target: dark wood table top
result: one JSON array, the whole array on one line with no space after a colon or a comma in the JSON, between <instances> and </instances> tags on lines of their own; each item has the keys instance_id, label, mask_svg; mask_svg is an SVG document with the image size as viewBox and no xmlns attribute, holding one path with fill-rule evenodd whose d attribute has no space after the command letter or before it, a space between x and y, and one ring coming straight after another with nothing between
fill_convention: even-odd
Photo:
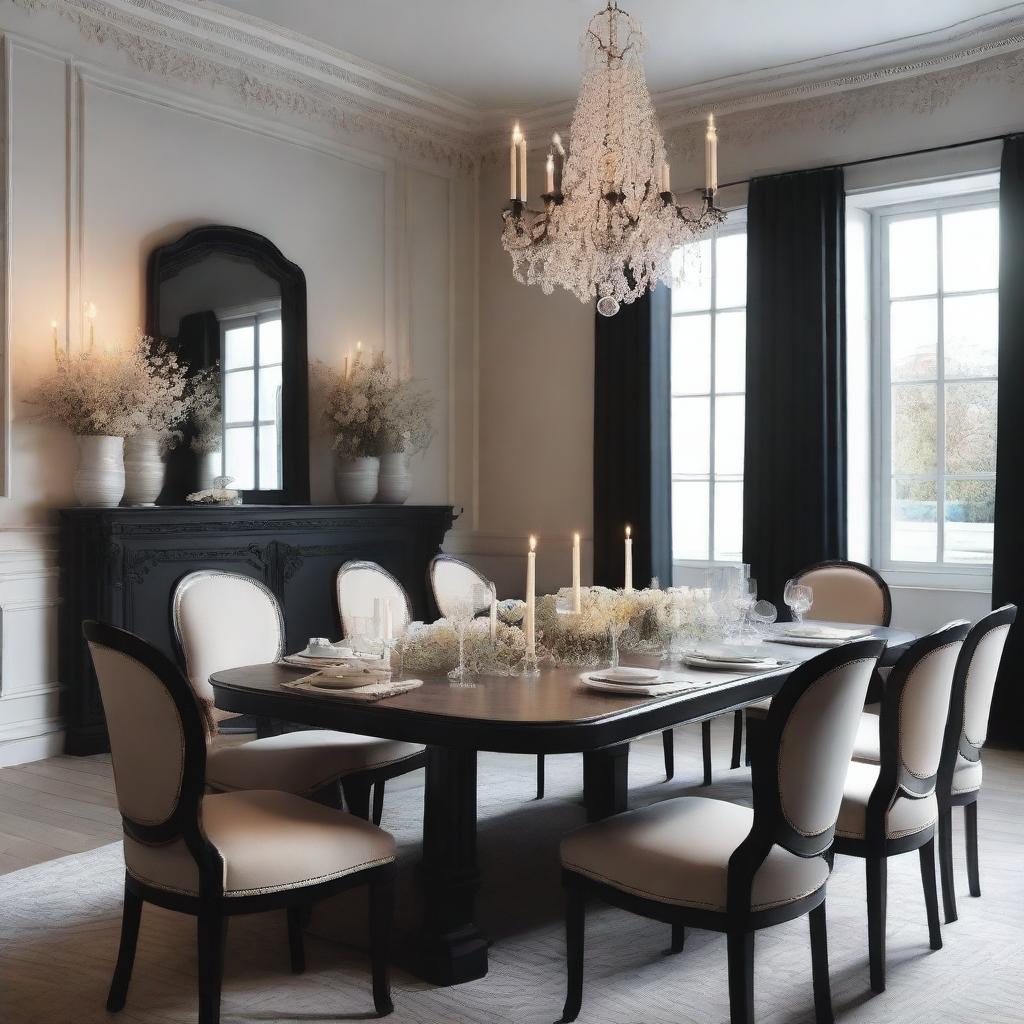
<instances>
[{"instance_id":1,"label":"dark wood table top","mask_svg":"<svg viewBox=\"0 0 1024 1024\"><path fill-rule=\"evenodd\" d=\"M406 693L372 703L302 693L281 686L310 671L277 664L246 666L211 675L217 706L225 710L277 718L307 725L440 746L521 753L579 752L619 743L683 723L699 721L774 695L795 665L821 653L821 649L772 643L772 654L792 663L783 668L733 680L731 673L720 673L728 682L711 681L699 689L677 695L650 697L599 692L584 686L578 669L544 668L537 677L474 675L471 686L455 686L445 675L420 675L424 685ZM889 643L883 663L891 663L916 636L904 631L879 627L873 633ZM657 659L632 658L629 663L657 665ZM713 675L683 668L682 673L707 679Z\"/></svg>"}]
</instances>

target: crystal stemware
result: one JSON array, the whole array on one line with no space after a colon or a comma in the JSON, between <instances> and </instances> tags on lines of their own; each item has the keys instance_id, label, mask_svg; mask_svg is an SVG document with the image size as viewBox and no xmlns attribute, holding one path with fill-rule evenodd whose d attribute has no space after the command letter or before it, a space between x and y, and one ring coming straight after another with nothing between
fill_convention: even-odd
<instances>
[{"instance_id":1,"label":"crystal stemware","mask_svg":"<svg viewBox=\"0 0 1024 1024\"><path fill-rule=\"evenodd\" d=\"M798 623L802 623L805 614L811 608L813 601L813 592L811 587L801 584L794 580L790 580L786 583L784 591L784 599L792 614L793 620Z\"/></svg>"},{"instance_id":2,"label":"crystal stemware","mask_svg":"<svg viewBox=\"0 0 1024 1024\"><path fill-rule=\"evenodd\" d=\"M448 677L459 683L464 683L468 676L465 659L465 640L466 630L475 617L475 610L472 596L466 595L453 601L448 617L455 627L458 641L458 666L449 671Z\"/></svg>"}]
</instances>

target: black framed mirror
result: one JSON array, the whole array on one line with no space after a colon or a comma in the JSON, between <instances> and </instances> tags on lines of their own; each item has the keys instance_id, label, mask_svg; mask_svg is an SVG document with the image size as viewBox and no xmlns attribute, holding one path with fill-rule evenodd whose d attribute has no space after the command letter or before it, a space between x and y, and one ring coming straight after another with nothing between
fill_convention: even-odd
<instances>
[{"instance_id":1,"label":"black framed mirror","mask_svg":"<svg viewBox=\"0 0 1024 1024\"><path fill-rule=\"evenodd\" d=\"M149 257L147 275L147 335L166 340L193 376L204 374L211 414L186 426L183 441L168 457L166 482L158 504L181 504L187 494L209 484L210 473L232 477L246 504L307 504L309 500L309 430L305 276L300 267L289 261L271 241L255 232L231 226L209 225L193 229L174 242L155 248Z\"/></svg>"}]
</instances>

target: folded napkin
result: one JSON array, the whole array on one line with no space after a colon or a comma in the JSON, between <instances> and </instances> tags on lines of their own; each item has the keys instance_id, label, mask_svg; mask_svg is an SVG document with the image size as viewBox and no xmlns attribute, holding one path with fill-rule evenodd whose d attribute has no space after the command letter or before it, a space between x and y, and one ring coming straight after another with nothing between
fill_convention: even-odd
<instances>
[{"instance_id":1,"label":"folded napkin","mask_svg":"<svg viewBox=\"0 0 1024 1024\"><path fill-rule=\"evenodd\" d=\"M783 636L806 639L841 640L851 640L869 636L872 632L871 628L860 627L850 628L805 624L786 625L783 630Z\"/></svg>"},{"instance_id":2,"label":"folded napkin","mask_svg":"<svg viewBox=\"0 0 1024 1024\"><path fill-rule=\"evenodd\" d=\"M345 657L331 658L312 657L299 653L286 655L280 659L280 663L302 668L322 668L338 666L353 666L360 669L379 663L380 659L374 658Z\"/></svg>"},{"instance_id":3,"label":"folded napkin","mask_svg":"<svg viewBox=\"0 0 1024 1024\"><path fill-rule=\"evenodd\" d=\"M335 689L326 689L314 685L316 680L323 677L324 673L315 673L281 684L283 687L304 693L334 699L342 699L360 702L374 702L411 691L423 685L422 680L412 679L397 681L379 681L355 688Z\"/></svg>"}]
</instances>

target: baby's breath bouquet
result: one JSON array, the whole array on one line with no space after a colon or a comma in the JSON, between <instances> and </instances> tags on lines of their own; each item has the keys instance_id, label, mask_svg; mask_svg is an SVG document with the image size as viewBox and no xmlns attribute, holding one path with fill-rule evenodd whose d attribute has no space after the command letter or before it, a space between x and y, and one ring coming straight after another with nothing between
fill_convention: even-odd
<instances>
[{"instance_id":1,"label":"baby's breath bouquet","mask_svg":"<svg viewBox=\"0 0 1024 1024\"><path fill-rule=\"evenodd\" d=\"M222 447L223 421L220 393L220 368L218 363L194 374L189 381L188 388L191 404L191 420L195 433L190 443L191 449L199 455L206 455L220 452Z\"/></svg>"},{"instance_id":2,"label":"baby's breath bouquet","mask_svg":"<svg viewBox=\"0 0 1024 1024\"><path fill-rule=\"evenodd\" d=\"M167 445L172 441L176 429L188 414L189 404L185 394L185 374L174 353L168 350L166 344L140 335L131 348L110 351L91 348L72 353L57 352L54 370L40 382L29 397L29 402L41 408L37 418L61 424L75 435L129 437L147 431L156 432Z\"/></svg>"}]
</instances>

